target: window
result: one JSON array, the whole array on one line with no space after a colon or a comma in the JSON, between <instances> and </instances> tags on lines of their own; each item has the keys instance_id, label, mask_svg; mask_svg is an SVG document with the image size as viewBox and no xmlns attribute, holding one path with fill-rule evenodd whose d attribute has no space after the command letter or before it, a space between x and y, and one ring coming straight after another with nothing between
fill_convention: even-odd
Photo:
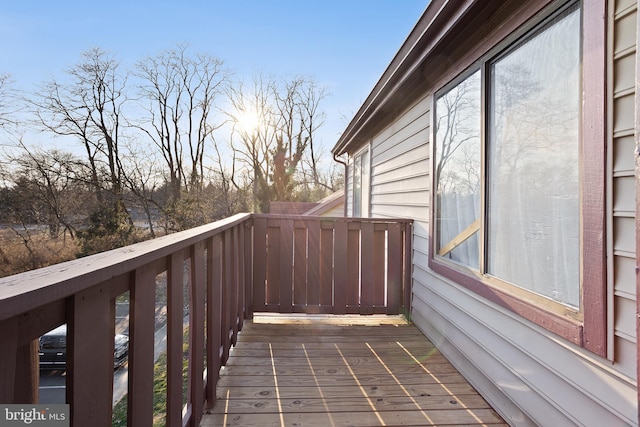
<instances>
[{"instance_id":1,"label":"window","mask_svg":"<svg viewBox=\"0 0 640 427\"><path fill-rule=\"evenodd\" d=\"M354 217L369 217L369 204L370 160L369 148L368 147L354 157L353 168L353 207L352 212Z\"/></svg>"},{"instance_id":2,"label":"window","mask_svg":"<svg viewBox=\"0 0 640 427\"><path fill-rule=\"evenodd\" d=\"M513 310L514 305L506 302L503 296L513 297L533 308L525 311L536 321L549 327L546 312L577 322L584 320L584 305L582 296L583 248L581 213L585 208L580 181L584 178L583 133L583 74L582 56L583 12L578 2L553 12L544 20L517 39L496 47L474 64L470 71L434 95L434 171L433 252L431 260L435 270L479 290L496 289L505 292L494 300ZM583 338L575 336L574 342L582 343Z\"/></svg>"}]
</instances>

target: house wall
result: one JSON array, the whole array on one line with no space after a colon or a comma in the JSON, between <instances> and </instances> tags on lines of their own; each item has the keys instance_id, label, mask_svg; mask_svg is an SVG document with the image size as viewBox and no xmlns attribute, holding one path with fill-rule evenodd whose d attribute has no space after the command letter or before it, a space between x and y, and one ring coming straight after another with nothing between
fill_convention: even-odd
<instances>
[{"instance_id":1,"label":"house wall","mask_svg":"<svg viewBox=\"0 0 640 427\"><path fill-rule=\"evenodd\" d=\"M371 211L373 217L409 217L415 219L413 242L413 293L412 320L501 414L513 425L636 425L638 421L636 375L635 292L635 226L634 135L636 4L633 0L618 0L610 4L608 54L610 83L608 104L608 170L608 246L608 358L599 357L567 341L431 271L428 266L429 244L429 205L431 184L430 139L430 110L433 95L429 90L392 123L372 138Z\"/></svg>"},{"instance_id":2,"label":"house wall","mask_svg":"<svg viewBox=\"0 0 640 427\"><path fill-rule=\"evenodd\" d=\"M609 355L615 358L617 368L629 377L636 378L636 361L635 357L636 339L636 326L635 322L636 302L635 271L636 260L634 153L634 123L636 42L637 4L635 0L617 0L610 3L610 47L608 51L609 72L612 77L609 89L610 133L611 154L608 165L610 181L609 186L609 233L608 246L609 258L610 308Z\"/></svg>"}]
</instances>

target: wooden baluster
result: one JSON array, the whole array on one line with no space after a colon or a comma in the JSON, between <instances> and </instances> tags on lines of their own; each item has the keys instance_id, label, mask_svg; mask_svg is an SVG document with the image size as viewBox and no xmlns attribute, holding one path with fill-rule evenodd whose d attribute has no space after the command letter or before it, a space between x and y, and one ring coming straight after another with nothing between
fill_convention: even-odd
<instances>
[{"instance_id":1,"label":"wooden baluster","mask_svg":"<svg viewBox=\"0 0 640 427\"><path fill-rule=\"evenodd\" d=\"M128 427L151 427L153 423L153 392L154 370L154 342L155 320L155 291L156 269L151 265L146 265L135 270L135 277L130 296L130 331L129 354L128 387Z\"/></svg>"},{"instance_id":2,"label":"wooden baluster","mask_svg":"<svg viewBox=\"0 0 640 427\"><path fill-rule=\"evenodd\" d=\"M280 233L279 238L280 246L279 255L273 254L279 257L279 272L280 274L278 283L280 287L279 292L280 313L291 313L293 310L292 285L293 261L293 221L285 219L280 221Z\"/></svg>"},{"instance_id":3,"label":"wooden baluster","mask_svg":"<svg viewBox=\"0 0 640 427\"><path fill-rule=\"evenodd\" d=\"M374 263L374 227L373 223L365 221L361 223L361 275L362 279L361 288L361 307L360 314L373 314L375 271L373 267Z\"/></svg>"},{"instance_id":4,"label":"wooden baluster","mask_svg":"<svg viewBox=\"0 0 640 427\"><path fill-rule=\"evenodd\" d=\"M0 402L5 403L14 403L17 355L18 353L18 317L13 317L0 322L0 331L4 331L0 335L0 347L3 351L0 351Z\"/></svg>"},{"instance_id":5,"label":"wooden baluster","mask_svg":"<svg viewBox=\"0 0 640 427\"><path fill-rule=\"evenodd\" d=\"M170 255L167 276L167 398L166 415L167 425L182 425L183 394L182 389L184 314L184 257L181 251Z\"/></svg>"},{"instance_id":6,"label":"wooden baluster","mask_svg":"<svg viewBox=\"0 0 640 427\"><path fill-rule=\"evenodd\" d=\"M111 426L113 388L113 371L115 319L112 317L114 300L110 298L110 290L101 284L75 294L70 298L68 310L69 316L67 335L67 379L66 390L67 400L71 405L71 424L78 426Z\"/></svg>"},{"instance_id":7,"label":"wooden baluster","mask_svg":"<svg viewBox=\"0 0 640 427\"><path fill-rule=\"evenodd\" d=\"M193 427L198 426L202 417L203 405L204 397L203 393L204 347L204 331L205 285L204 242L199 242L192 246L191 253L191 276L190 327L190 341L189 354L190 362L189 367L191 403L192 405L192 416L189 424Z\"/></svg>"},{"instance_id":8,"label":"wooden baluster","mask_svg":"<svg viewBox=\"0 0 640 427\"><path fill-rule=\"evenodd\" d=\"M264 312L266 303L267 257L267 244L266 240L267 230L267 222L265 218L254 218L253 264L253 311Z\"/></svg>"},{"instance_id":9,"label":"wooden baluster","mask_svg":"<svg viewBox=\"0 0 640 427\"><path fill-rule=\"evenodd\" d=\"M216 401L216 388L221 366L220 350L222 342L221 338L222 320L222 256L221 239L219 234L208 240L207 247L207 361L207 409L212 409Z\"/></svg>"},{"instance_id":10,"label":"wooden baluster","mask_svg":"<svg viewBox=\"0 0 640 427\"><path fill-rule=\"evenodd\" d=\"M403 246L401 224L399 223L394 223L389 225L388 234L388 242L387 257L388 261L387 278L387 314L399 314L403 296L403 254L404 248Z\"/></svg>"},{"instance_id":11,"label":"wooden baluster","mask_svg":"<svg viewBox=\"0 0 640 427\"><path fill-rule=\"evenodd\" d=\"M320 249L321 253L320 260L320 290L319 294L320 312L326 312L328 308L332 313L333 299L332 291L333 285L333 258L334 250L333 221L321 221L320 232Z\"/></svg>"},{"instance_id":12,"label":"wooden baluster","mask_svg":"<svg viewBox=\"0 0 640 427\"><path fill-rule=\"evenodd\" d=\"M335 236L334 259L335 266L334 275L334 314L346 314L346 310L348 298L348 287L356 285L358 283L350 284L348 277L348 235L347 222L343 221L336 221L335 228Z\"/></svg>"}]
</instances>

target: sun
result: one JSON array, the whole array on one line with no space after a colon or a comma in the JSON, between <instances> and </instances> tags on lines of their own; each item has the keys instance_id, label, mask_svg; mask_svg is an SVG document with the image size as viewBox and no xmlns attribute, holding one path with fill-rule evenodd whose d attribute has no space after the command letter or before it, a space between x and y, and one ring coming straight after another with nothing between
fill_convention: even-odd
<instances>
[{"instance_id":1,"label":"sun","mask_svg":"<svg viewBox=\"0 0 640 427\"><path fill-rule=\"evenodd\" d=\"M252 134L259 129L261 123L260 114L256 110L250 109L245 110L239 110L238 115L236 121L236 126L240 132L247 135Z\"/></svg>"}]
</instances>

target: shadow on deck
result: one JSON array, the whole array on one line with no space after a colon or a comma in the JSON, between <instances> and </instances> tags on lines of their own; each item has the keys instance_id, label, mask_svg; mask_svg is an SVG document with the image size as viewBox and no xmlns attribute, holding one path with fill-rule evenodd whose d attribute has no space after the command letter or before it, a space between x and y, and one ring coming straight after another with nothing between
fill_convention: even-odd
<instances>
[{"instance_id":1,"label":"shadow on deck","mask_svg":"<svg viewBox=\"0 0 640 427\"><path fill-rule=\"evenodd\" d=\"M205 414L200 425L204 427L235 426L378 426L391 425L414 426L439 425L507 425L500 417L415 326L407 324L395 316L351 317L315 317L260 316L245 325L221 375L217 388L217 400L213 409Z\"/></svg>"}]
</instances>

